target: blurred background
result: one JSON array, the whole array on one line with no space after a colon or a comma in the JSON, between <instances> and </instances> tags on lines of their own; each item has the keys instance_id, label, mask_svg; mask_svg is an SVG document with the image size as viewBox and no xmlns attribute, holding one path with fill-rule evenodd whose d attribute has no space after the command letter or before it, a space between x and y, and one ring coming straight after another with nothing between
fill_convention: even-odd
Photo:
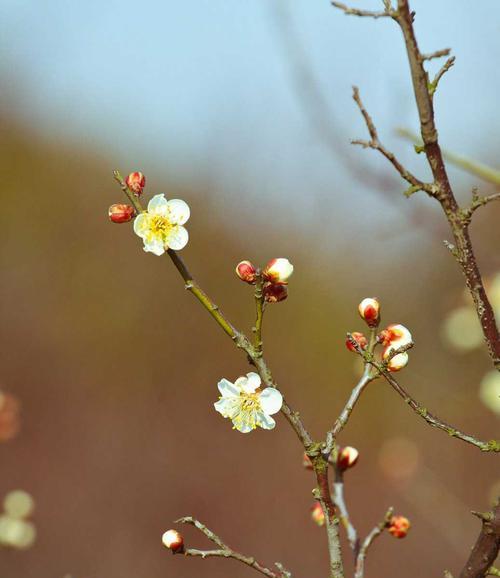
<instances>
[{"instance_id":1,"label":"blurred background","mask_svg":"<svg viewBox=\"0 0 500 578\"><path fill-rule=\"evenodd\" d=\"M346 331L364 330L355 308L363 297L375 295L382 301L383 323L402 322L412 331L416 345L399 379L422 404L458 427L483 439L498 437L500 387L481 341L456 263L442 244L450 236L438 206L420 194L406 200L404 184L375 152L352 148L350 138L365 138L365 128L351 98L351 86L356 83L386 145L423 178L428 178L427 165L395 131L419 128L401 35L393 22L347 18L323 0L175 1L87 0L1 0L0 5L1 246L0 451L0 497L20 488L34 498L35 507L20 507L33 525L22 549L0 548L0 570L11 578L248 577L255 571L230 560L173 558L161 543L161 534L183 515L196 515L234 547L270 565L279 559L298 576L326 576L328 565L324 532L310 520L312 474L301 467L302 452L287 423L279 416L276 430L241 435L213 409L220 377L232 380L248 371L245 359L188 293L169 260L144 253L130 226L109 224L107 206L124 200L111 172L141 170L147 175L146 198L155 193L186 200L191 207L190 244L181 252L201 284L239 328L247 330L253 322L252 291L234 276L234 265L244 258L263 265L272 257L287 256L295 266L288 301L269 307L264 324L267 356L279 385L315 437L321 437L343 406L360 371L354 356L344 346ZM468 511L485 509L500 489L499 459L431 429L382 381L370 385L339 441L359 449L360 463L347 474L346 496L353 520L362 536L380 521L389 505L412 520L411 534L402 542L384 534L369 554L366 575L415 577L460 569L480 526ZM500 52L500 8L494 0L479 3L414 0L416 27L423 53L451 46L457 65L444 77L436 96L437 119L443 147L499 168L500 118L496 113L500 78L494 73ZM498 206L477 212L472 229L482 272L491 282L500 309ZM474 185L487 195L495 186L449 166L457 196L466 202ZM202 548L208 545L201 533L184 529L187 544ZM367 0L353 5L377 9L380 2Z\"/></svg>"}]
</instances>

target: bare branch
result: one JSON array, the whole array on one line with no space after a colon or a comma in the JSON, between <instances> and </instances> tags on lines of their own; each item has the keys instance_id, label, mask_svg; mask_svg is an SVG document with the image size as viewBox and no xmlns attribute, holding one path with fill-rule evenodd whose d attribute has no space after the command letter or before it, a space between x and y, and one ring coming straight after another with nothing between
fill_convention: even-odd
<instances>
[{"instance_id":1,"label":"bare branch","mask_svg":"<svg viewBox=\"0 0 500 578\"><path fill-rule=\"evenodd\" d=\"M446 49L437 50L437 51L431 53L425 54L421 54L421 57L422 61L429 61L433 59L449 56L451 50L450 48L446 48Z\"/></svg>"},{"instance_id":2,"label":"bare branch","mask_svg":"<svg viewBox=\"0 0 500 578\"><path fill-rule=\"evenodd\" d=\"M393 16L393 10L390 9L390 2L384 2L386 9L383 11L371 11L354 8L348 6L342 3L332 0L330 1L332 6L341 10L347 15L352 15L360 17L368 17L378 19L378 18L391 17Z\"/></svg>"},{"instance_id":3,"label":"bare branch","mask_svg":"<svg viewBox=\"0 0 500 578\"><path fill-rule=\"evenodd\" d=\"M333 485L333 501L338 510L340 521L343 525L345 529L349 543L354 554L354 559L356 562L359 552L359 547L360 547L358 535L356 530L350 519L348 511L344 498L344 492L343 494L344 485L342 476L338 476Z\"/></svg>"},{"instance_id":4,"label":"bare branch","mask_svg":"<svg viewBox=\"0 0 500 578\"><path fill-rule=\"evenodd\" d=\"M487 575L492 573L491 568L497 557L500 547L500 499L498 499L492 511L479 515L482 522L481 530L477 540L464 567L458 578L483 578Z\"/></svg>"},{"instance_id":5,"label":"bare branch","mask_svg":"<svg viewBox=\"0 0 500 578\"><path fill-rule=\"evenodd\" d=\"M486 205L491 202L495 201L500 200L500 192L494 193L486 196L482 196L478 194L477 188L474 188L472 194L472 203L467 208L462 210L462 215L464 219L469 223L475 211L481 207Z\"/></svg>"},{"instance_id":6,"label":"bare branch","mask_svg":"<svg viewBox=\"0 0 500 578\"><path fill-rule=\"evenodd\" d=\"M389 526L393 513L393 508L389 508L386 513L383 520L367 535L361 547L356 561L355 570L355 578L363 578L364 574L364 564L368 550L376 538L382 534L385 529Z\"/></svg>"},{"instance_id":7,"label":"bare branch","mask_svg":"<svg viewBox=\"0 0 500 578\"><path fill-rule=\"evenodd\" d=\"M453 55L452 57L448 58L444 65L440 69L432 82L429 86L429 92L431 96L436 92L439 82L444 74L454 65L456 59Z\"/></svg>"},{"instance_id":8,"label":"bare branch","mask_svg":"<svg viewBox=\"0 0 500 578\"><path fill-rule=\"evenodd\" d=\"M192 525L202 532L208 539L216 544L220 548L216 550L201 550L189 548L184 551L185 556L199 556L203 558L210 557L217 557L232 558L241 562L251 567L269 578L290 578L291 574L279 563L276 564L278 572L272 570L264 566L253 557L246 556L230 548L223 542L221 538L199 521L192 517L184 517L176 521L178 523L188 524Z\"/></svg>"},{"instance_id":9,"label":"bare branch","mask_svg":"<svg viewBox=\"0 0 500 578\"><path fill-rule=\"evenodd\" d=\"M427 422L431 426L446 432L450 437L454 437L473 445L485 452L500 452L500 440L492 440L485 442L479 440L472 436L461 431L438 418L421 405L407 392L384 366L372 360L370 363L379 370L380 373L393 388L404 400L413 411Z\"/></svg>"},{"instance_id":10,"label":"bare branch","mask_svg":"<svg viewBox=\"0 0 500 578\"><path fill-rule=\"evenodd\" d=\"M365 107L360 97L358 87L353 86L353 98L357 105L363 117L370 136L370 141L358 140L353 140L352 144L360 145L366 148L370 148L379 151L394 167L404 180L405 180L411 185L407 192L407 196L421 189L431 196L435 196L433 188L430 184L422 182L400 163L393 153L386 149L379 140L377 131L372 119Z\"/></svg>"}]
</instances>

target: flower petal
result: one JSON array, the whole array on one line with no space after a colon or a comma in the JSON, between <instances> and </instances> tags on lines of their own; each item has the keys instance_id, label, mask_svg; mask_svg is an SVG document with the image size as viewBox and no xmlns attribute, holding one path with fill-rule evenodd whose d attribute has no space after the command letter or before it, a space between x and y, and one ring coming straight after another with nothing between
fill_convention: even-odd
<instances>
[{"instance_id":1,"label":"flower petal","mask_svg":"<svg viewBox=\"0 0 500 578\"><path fill-rule=\"evenodd\" d=\"M172 228L165 237L165 243L167 247L176 251L184 248L188 242L189 236L187 231L182 225L172 226Z\"/></svg>"},{"instance_id":2,"label":"flower petal","mask_svg":"<svg viewBox=\"0 0 500 578\"><path fill-rule=\"evenodd\" d=\"M150 215L147 213L141 213L135 218L133 226L134 228L134 232L139 236L143 238L147 235L149 231Z\"/></svg>"},{"instance_id":3,"label":"flower petal","mask_svg":"<svg viewBox=\"0 0 500 578\"><path fill-rule=\"evenodd\" d=\"M238 378L235 384L244 392L250 394L255 392L257 388L259 388L261 384L261 379L259 375L253 372L249 372L246 376Z\"/></svg>"},{"instance_id":4,"label":"flower petal","mask_svg":"<svg viewBox=\"0 0 500 578\"><path fill-rule=\"evenodd\" d=\"M274 428L276 424L275 420L271 417L262 412L259 412L258 418L258 422L257 422L260 427L264 429L270 430Z\"/></svg>"},{"instance_id":5,"label":"flower petal","mask_svg":"<svg viewBox=\"0 0 500 578\"><path fill-rule=\"evenodd\" d=\"M238 421L238 422L233 421L234 427L234 428L242 433L248 433L254 429L246 422L242 422Z\"/></svg>"},{"instance_id":6,"label":"flower petal","mask_svg":"<svg viewBox=\"0 0 500 578\"><path fill-rule=\"evenodd\" d=\"M149 238L144 240L144 251L151 252L158 256L162 256L165 251L164 245L162 239L157 236L152 236Z\"/></svg>"},{"instance_id":7,"label":"flower petal","mask_svg":"<svg viewBox=\"0 0 500 578\"><path fill-rule=\"evenodd\" d=\"M235 399L236 398L230 398L222 397L220 400L214 403L214 407L223 417L228 418L232 420L239 414L240 410L239 405Z\"/></svg>"},{"instance_id":8,"label":"flower petal","mask_svg":"<svg viewBox=\"0 0 500 578\"><path fill-rule=\"evenodd\" d=\"M227 379L223 378L218 383L218 388L220 392L223 397L232 397L239 396L240 391L236 386Z\"/></svg>"},{"instance_id":9,"label":"flower petal","mask_svg":"<svg viewBox=\"0 0 500 578\"><path fill-rule=\"evenodd\" d=\"M262 410L268 415L272 415L276 413L281 409L283 402L283 398L281 393L277 389L270 387L268 387L260 393L259 399Z\"/></svg>"},{"instance_id":10,"label":"flower petal","mask_svg":"<svg viewBox=\"0 0 500 578\"><path fill-rule=\"evenodd\" d=\"M173 199L167 202L168 210L168 217L169 221L173 224L183 225L187 222L190 216L190 209L186 202L182 200L177 199Z\"/></svg>"},{"instance_id":11,"label":"flower petal","mask_svg":"<svg viewBox=\"0 0 500 578\"><path fill-rule=\"evenodd\" d=\"M152 197L148 204L148 213L155 215L167 216L168 212L168 203L165 198L164 194L157 194Z\"/></svg>"}]
</instances>

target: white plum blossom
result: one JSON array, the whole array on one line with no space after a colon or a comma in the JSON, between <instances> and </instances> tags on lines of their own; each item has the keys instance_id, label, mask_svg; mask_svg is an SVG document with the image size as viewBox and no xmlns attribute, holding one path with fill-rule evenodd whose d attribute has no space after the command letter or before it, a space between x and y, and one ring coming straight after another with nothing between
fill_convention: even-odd
<instances>
[{"instance_id":1,"label":"white plum blossom","mask_svg":"<svg viewBox=\"0 0 500 578\"><path fill-rule=\"evenodd\" d=\"M215 409L224 417L232 420L233 428L243 433L247 433L259 427L269 430L275 428L275 421L271 416L281 409L283 402L282 394L275 388L270 387L260 390L261 382L260 375L250 371L246 376L240 377L233 383L224 378L218 384L218 388L221 394L220 398L214 405Z\"/></svg>"},{"instance_id":2,"label":"white plum blossom","mask_svg":"<svg viewBox=\"0 0 500 578\"><path fill-rule=\"evenodd\" d=\"M144 245L144 251L160 256L168 249L179 250L185 247L188 241L188 233L183 225L188 221L190 214L189 206L183 201L178 199L174 199L167 201L162 193L152 197L148 204L147 210L137 216L134 222L134 230L137 235L143 239Z\"/></svg>"}]
</instances>

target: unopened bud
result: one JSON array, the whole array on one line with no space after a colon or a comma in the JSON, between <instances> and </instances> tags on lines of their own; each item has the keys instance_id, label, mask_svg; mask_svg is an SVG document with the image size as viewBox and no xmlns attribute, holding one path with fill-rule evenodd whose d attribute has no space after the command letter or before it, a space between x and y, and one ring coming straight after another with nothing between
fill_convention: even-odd
<instances>
[{"instance_id":1,"label":"unopened bud","mask_svg":"<svg viewBox=\"0 0 500 578\"><path fill-rule=\"evenodd\" d=\"M132 206L125 204L114 204L109 207L108 215L111 221L115 223L123 223L131 221L135 214L135 210Z\"/></svg>"},{"instance_id":2,"label":"unopened bud","mask_svg":"<svg viewBox=\"0 0 500 578\"><path fill-rule=\"evenodd\" d=\"M352 332L351 335L352 337L361 349L366 349L367 345L367 339L364 335L363 333L357 332ZM350 339L346 339L346 346L350 351L357 352L356 348L353 344Z\"/></svg>"},{"instance_id":3,"label":"unopened bud","mask_svg":"<svg viewBox=\"0 0 500 578\"><path fill-rule=\"evenodd\" d=\"M398 371L404 368L408 364L409 358L408 354L405 352L399 353L390 358L396 348L391 344L384 349L383 356L384 360L390 359L387 364L387 369L392 372Z\"/></svg>"},{"instance_id":4,"label":"unopened bud","mask_svg":"<svg viewBox=\"0 0 500 578\"><path fill-rule=\"evenodd\" d=\"M250 284L254 284L256 279L256 270L252 263L248 260L244 260L237 264L235 271L238 277L243 281Z\"/></svg>"},{"instance_id":5,"label":"unopened bud","mask_svg":"<svg viewBox=\"0 0 500 578\"><path fill-rule=\"evenodd\" d=\"M380 302L375 298L364 298L358 307L359 314L365 321L369 327L375 327L379 324Z\"/></svg>"},{"instance_id":6,"label":"unopened bud","mask_svg":"<svg viewBox=\"0 0 500 578\"><path fill-rule=\"evenodd\" d=\"M274 303L285 300L288 295L288 291L286 285L280 284L275 284L269 283L264 286L263 292L265 301L270 303Z\"/></svg>"},{"instance_id":7,"label":"unopened bud","mask_svg":"<svg viewBox=\"0 0 500 578\"><path fill-rule=\"evenodd\" d=\"M359 454L358 450L353 447L347 446L339 451L337 459L337 465L340 471L344 471L354 466L359 458Z\"/></svg>"},{"instance_id":8,"label":"unopened bud","mask_svg":"<svg viewBox=\"0 0 500 578\"><path fill-rule=\"evenodd\" d=\"M406 517L402 516L393 516L390 521L388 528L390 534L397 538L404 538L407 534L410 528L410 521Z\"/></svg>"},{"instance_id":9,"label":"unopened bud","mask_svg":"<svg viewBox=\"0 0 500 578\"><path fill-rule=\"evenodd\" d=\"M311 460L308 455L307 455L304 451L302 464L305 469L311 470L313 469L313 465Z\"/></svg>"},{"instance_id":10,"label":"unopened bud","mask_svg":"<svg viewBox=\"0 0 500 578\"><path fill-rule=\"evenodd\" d=\"M162 534L162 541L165 546L171 550L173 554L180 553L184 553L184 541L182 536L177 530L171 529Z\"/></svg>"},{"instance_id":11,"label":"unopened bud","mask_svg":"<svg viewBox=\"0 0 500 578\"><path fill-rule=\"evenodd\" d=\"M125 182L128 188L137 196L141 195L145 186L145 182L146 180L144 175L140 172L132 172L126 177Z\"/></svg>"},{"instance_id":12,"label":"unopened bud","mask_svg":"<svg viewBox=\"0 0 500 578\"><path fill-rule=\"evenodd\" d=\"M385 345L392 345L396 349L412 342L412 337L411 333L404 325L398 324L392 324L380 332L378 336L378 341Z\"/></svg>"},{"instance_id":13,"label":"unopened bud","mask_svg":"<svg viewBox=\"0 0 500 578\"><path fill-rule=\"evenodd\" d=\"M318 501L312 506L311 511L311 517L314 522L319 526L323 526L325 523L325 516L321 505Z\"/></svg>"},{"instance_id":14,"label":"unopened bud","mask_svg":"<svg viewBox=\"0 0 500 578\"><path fill-rule=\"evenodd\" d=\"M275 258L270 261L266 266L263 271L263 275L265 279L272 283L279 283L286 284L288 280L292 274L294 269L293 265L285 258Z\"/></svg>"}]
</instances>

